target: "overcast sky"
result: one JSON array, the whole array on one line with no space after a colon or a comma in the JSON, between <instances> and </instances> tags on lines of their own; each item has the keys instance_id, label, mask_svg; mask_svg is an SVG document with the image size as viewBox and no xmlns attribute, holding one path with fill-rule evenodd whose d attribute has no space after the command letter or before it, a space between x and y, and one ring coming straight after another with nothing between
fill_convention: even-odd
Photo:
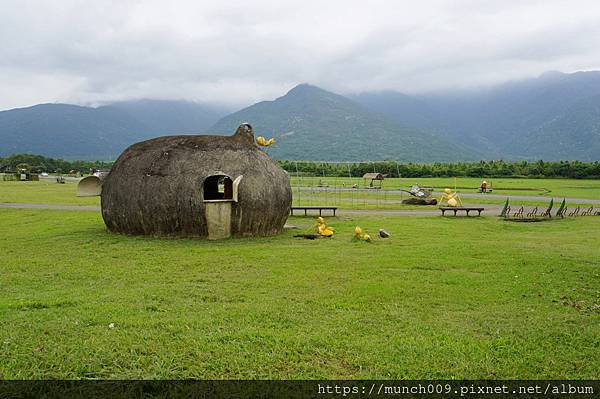
<instances>
[{"instance_id":1,"label":"overcast sky","mask_svg":"<svg viewBox=\"0 0 600 399\"><path fill-rule=\"evenodd\" d=\"M377 1L373 0L267 1L140 1L0 0L0 109L50 102L93 104L116 100L142 98L183 99L221 103L239 106L280 96L298 83L307 82L341 93L388 89L411 92L494 84L503 81L536 76L547 70L573 71L600 69L600 1L458 1Z\"/></svg>"}]
</instances>

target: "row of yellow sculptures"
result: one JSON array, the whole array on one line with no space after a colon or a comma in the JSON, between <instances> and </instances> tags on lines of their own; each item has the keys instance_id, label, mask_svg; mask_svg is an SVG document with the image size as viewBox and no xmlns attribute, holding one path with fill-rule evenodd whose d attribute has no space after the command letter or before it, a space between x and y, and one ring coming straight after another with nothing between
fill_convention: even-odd
<instances>
[{"instance_id":1,"label":"row of yellow sculptures","mask_svg":"<svg viewBox=\"0 0 600 399\"><path fill-rule=\"evenodd\" d=\"M318 217L317 222L316 229L318 234L323 237L332 237L335 231L332 227L327 225L323 217ZM371 242L372 240L371 236L363 231L361 227L356 226L354 231L354 235L356 239L363 240L367 242Z\"/></svg>"}]
</instances>

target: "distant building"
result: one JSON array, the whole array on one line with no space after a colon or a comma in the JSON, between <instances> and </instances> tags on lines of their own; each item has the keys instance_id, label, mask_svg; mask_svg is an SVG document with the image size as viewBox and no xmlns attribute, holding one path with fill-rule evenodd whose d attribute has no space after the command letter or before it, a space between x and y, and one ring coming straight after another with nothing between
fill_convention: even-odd
<instances>
[{"instance_id":1,"label":"distant building","mask_svg":"<svg viewBox=\"0 0 600 399\"><path fill-rule=\"evenodd\" d=\"M363 178L366 184L367 180L370 180L369 187L374 188L381 188L382 184L382 182L386 176L387 175L385 175L381 173L367 173L363 175ZM379 182L379 184L374 184L374 182Z\"/></svg>"}]
</instances>

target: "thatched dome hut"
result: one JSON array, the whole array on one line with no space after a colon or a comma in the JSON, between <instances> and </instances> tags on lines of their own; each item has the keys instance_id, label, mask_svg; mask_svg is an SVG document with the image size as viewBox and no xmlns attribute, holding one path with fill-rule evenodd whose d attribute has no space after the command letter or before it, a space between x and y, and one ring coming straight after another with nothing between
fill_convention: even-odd
<instances>
[{"instance_id":1,"label":"thatched dome hut","mask_svg":"<svg viewBox=\"0 0 600 399\"><path fill-rule=\"evenodd\" d=\"M153 139L132 145L122 153L103 182L101 196L102 216L109 231L128 234L170 236L193 236L214 239L236 236L265 236L277 234L282 230L291 206L291 190L288 174L254 143L254 136L250 124L242 124L233 136L170 136Z\"/></svg>"}]
</instances>

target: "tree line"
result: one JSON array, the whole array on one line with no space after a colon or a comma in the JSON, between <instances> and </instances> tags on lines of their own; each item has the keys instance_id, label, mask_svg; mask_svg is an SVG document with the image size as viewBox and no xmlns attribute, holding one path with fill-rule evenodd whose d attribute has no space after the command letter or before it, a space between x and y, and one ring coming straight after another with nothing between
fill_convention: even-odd
<instances>
[{"instance_id":1,"label":"tree line","mask_svg":"<svg viewBox=\"0 0 600 399\"><path fill-rule=\"evenodd\" d=\"M17 166L21 167L25 166L29 171L37 173L47 172L48 173L68 173L72 171L83 173L88 173L93 169L108 169L112 166L112 162L98 161L84 161L80 160L70 161L45 157L41 155L25 154L15 154L4 158L0 157L0 172L16 172Z\"/></svg>"},{"instance_id":2,"label":"tree line","mask_svg":"<svg viewBox=\"0 0 600 399\"><path fill-rule=\"evenodd\" d=\"M540 160L533 162L528 161L508 162L501 160L473 162L438 163L401 163L393 161L361 162L323 162L278 160L279 165L291 174L337 177L362 177L365 173L376 172L385 174L391 177L483 177L544 178L600 178L600 162L563 161L549 162ZM0 157L0 171L10 172L15 170L18 164L27 164L32 172L65 173L72 171L87 173L93 169L108 169L112 166L112 162L99 161L70 161L29 154L16 154L4 158Z\"/></svg>"},{"instance_id":3,"label":"tree line","mask_svg":"<svg viewBox=\"0 0 600 399\"><path fill-rule=\"evenodd\" d=\"M281 166L292 175L296 174L321 176L342 177L360 177L367 173L375 172L385 174L390 177L490 177L535 178L600 178L600 162L561 161L551 162L540 161L530 162L526 161L508 162L501 160L473 162L439 163L401 163L393 161L346 163L299 161L285 161L278 161Z\"/></svg>"}]
</instances>

